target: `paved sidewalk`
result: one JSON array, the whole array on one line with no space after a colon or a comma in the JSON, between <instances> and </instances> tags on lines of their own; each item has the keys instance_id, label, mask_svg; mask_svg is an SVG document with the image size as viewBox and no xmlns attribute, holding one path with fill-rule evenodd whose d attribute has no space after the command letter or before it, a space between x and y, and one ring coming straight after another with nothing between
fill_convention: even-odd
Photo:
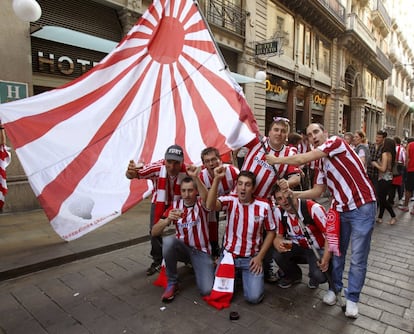
<instances>
[{"instance_id":1,"label":"paved sidewalk","mask_svg":"<svg viewBox=\"0 0 414 334\"><path fill-rule=\"evenodd\" d=\"M149 202L144 202L115 221L77 240L68 243L61 241L50 228L42 211L0 216L1 241L0 248L1 255L0 310L0 333L195 333L287 333L291 334L324 333L414 333L414 216L397 210L398 223L394 227L384 223L375 227L366 282L359 306L361 315L355 320L347 319L338 306L328 307L321 302L326 288L326 284L315 290L307 288L306 267L303 267L303 282L286 290L267 283L264 303L254 306L245 303L239 287L236 292L230 309L219 311L209 306L199 297L191 270L184 266L180 266L181 292L171 304L160 303L162 288L153 286L154 276L148 278L144 272L151 262L147 238ZM229 311L239 311L240 321L229 321ZM18 275L33 272L24 276Z\"/></svg>"},{"instance_id":2,"label":"paved sidewalk","mask_svg":"<svg viewBox=\"0 0 414 334\"><path fill-rule=\"evenodd\" d=\"M121 248L149 240L149 222L150 200L147 199L125 213L125 214L80 238L70 242L63 241L53 230L43 210L37 210L13 214L0 214L0 252L1 256L0 267L0 281L75 260Z\"/></svg>"}]
</instances>

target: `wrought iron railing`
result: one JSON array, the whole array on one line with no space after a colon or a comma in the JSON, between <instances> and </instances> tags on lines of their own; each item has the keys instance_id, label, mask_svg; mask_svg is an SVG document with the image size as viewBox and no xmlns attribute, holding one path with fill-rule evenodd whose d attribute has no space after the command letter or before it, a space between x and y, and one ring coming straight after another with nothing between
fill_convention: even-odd
<instances>
[{"instance_id":1,"label":"wrought iron railing","mask_svg":"<svg viewBox=\"0 0 414 334\"><path fill-rule=\"evenodd\" d=\"M246 16L247 12L242 8L234 4L230 1L222 0L208 0L206 6L206 11L205 15L209 23L222 27L235 33L241 36L245 37Z\"/></svg>"},{"instance_id":2,"label":"wrought iron railing","mask_svg":"<svg viewBox=\"0 0 414 334\"><path fill-rule=\"evenodd\" d=\"M345 8L341 3L339 0L317 0L322 4L323 4L325 8L327 8L329 12L330 12L341 22L345 25L346 21L345 12Z\"/></svg>"}]
</instances>

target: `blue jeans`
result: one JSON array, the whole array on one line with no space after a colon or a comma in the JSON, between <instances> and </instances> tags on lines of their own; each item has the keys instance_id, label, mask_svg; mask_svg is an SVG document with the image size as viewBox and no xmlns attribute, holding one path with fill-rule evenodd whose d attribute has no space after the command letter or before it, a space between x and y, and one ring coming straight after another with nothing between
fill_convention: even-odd
<instances>
[{"instance_id":1,"label":"blue jeans","mask_svg":"<svg viewBox=\"0 0 414 334\"><path fill-rule=\"evenodd\" d=\"M201 295L209 295L212 289L214 281L214 267L211 255L196 249L187 245L182 241L178 239L174 235L163 238L163 256L165 261L167 277L168 277L168 285L176 284L178 283L177 262L191 263L195 272L196 283Z\"/></svg>"},{"instance_id":2,"label":"blue jeans","mask_svg":"<svg viewBox=\"0 0 414 334\"><path fill-rule=\"evenodd\" d=\"M345 291L346 299L357 303L366 277L368 255L370 250L371 237L375 223L376 211L376 202L371 202L351 211L340 213L340 248L341 256L334 256L332 263L332 276L336 291L340 291L343 287L342 281L346 255L349 244L351 241L351 262L348 277L348 287Z\"/></svg>"},{"instance_id":3,"label":"blue jeans","mask_svg":"<svg viewBox=\"0 0 414 334\"><path fill-rule=\"evenodd\" d=\"M248 302L254 304L258 304L263 300L264 294L264 273L256 274L253 273L249 270L251 257L241 257L239 258L234 258L235 270L236 274L241 273L243 285L243 291L244 299ZM220 256L220 262L222 261L223 255ZM218 264L217 268L220 266Z\"/></svg>"}]
</instances>

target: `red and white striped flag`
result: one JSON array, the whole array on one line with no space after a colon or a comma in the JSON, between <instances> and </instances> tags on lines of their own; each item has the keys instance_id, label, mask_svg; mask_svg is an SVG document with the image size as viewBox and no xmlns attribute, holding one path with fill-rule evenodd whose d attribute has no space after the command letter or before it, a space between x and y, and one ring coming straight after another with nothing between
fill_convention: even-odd
<instances>
[{"instance_id":1,"label":"red and white striped flag","mask_svg":"<svg viewBox=\"0 0 414 334\"><path fill-rule=\"evenodd\" d=\"M124 176L130 158L147 162L162 159L167 147L175 143L181 145L185 150L186 162L200 163L200 151L207 146L217 147L222 153L243 146L257 135L257 125L238 84L233 80L221 59L204 20L193 0L156 0L116 48L90 71L78 79L60 88L29 98L0 105L0 115L3 124L29 179L31 185L56 232L65 240L75 239L117 217L150 194L153 186L145 181L130 181Z\"/></svg>"},{"instance_id":2,"label":"red and white striped flag","mask_svg":"<svg viewBox=\"0 0 414 334\"><path fill-rule=\"evenodd\" d=\"M6 171L6 167L9 165L11 158L10 154L5 144L1 143L3 144L0 144L0 211L1 211L4 205L5 197L7 193Z\"/></svg>"}]
</instances>

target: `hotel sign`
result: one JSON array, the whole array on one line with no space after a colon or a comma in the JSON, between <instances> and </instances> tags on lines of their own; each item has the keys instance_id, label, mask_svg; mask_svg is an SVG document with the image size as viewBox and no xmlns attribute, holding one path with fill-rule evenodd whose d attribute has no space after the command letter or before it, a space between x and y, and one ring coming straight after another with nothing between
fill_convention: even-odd
<instances>
[{"instance_id":1,"label":"hotel sign","mask_svg":"<svg viewBox=\"0 0 414 334\"><path fill-rule=\"evenodd\" d=\"M258 56L256 55L272 54L272 53L276 54L280 52L279 47L279 42L277 40L273 41L264 43L260 43L256 44L255 49L255 55Z\"/></svg>"},{"instance_id":2,"label":"hotel sign","mask_svg":"<svg viewBox=\"0 0 414 334\"><path fill-rule=\"evenodd\" d=\"M2 81L0 79L0 103L4 103L13 101L28 97L28 87L27 83L16 82Z\"/></svg>"}]
</instances>

